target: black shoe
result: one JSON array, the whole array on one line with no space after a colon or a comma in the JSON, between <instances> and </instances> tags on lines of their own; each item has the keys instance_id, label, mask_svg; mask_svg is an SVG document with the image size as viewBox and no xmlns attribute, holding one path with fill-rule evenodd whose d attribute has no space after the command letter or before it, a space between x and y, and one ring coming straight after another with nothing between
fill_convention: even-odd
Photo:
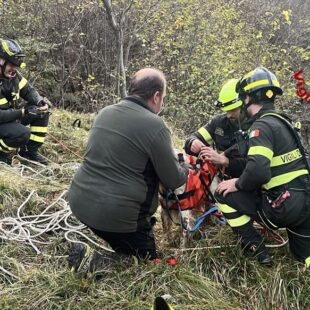
<instances>
[{"instance_id":1,"label":"black shoe","mask_svg":"<svg viewBox=\"0 0 310 310\"><path fill-rule=\"evenodd\" d=\"M0 151L0 162L3 162L9 165L11 165L12 160L8 153L7 153Z\"/></svg>"},{"instance_id":2,"label":"black shoe","mask_svg":"<svg viewBox=\"0 0 310 310\"><path fill-rule=\"evenodd\" d=\"M117 264L124 264L127 266L131 264L133 260L132 256L127 255L123 254L109 252L105 251L104 253L99 253L95 250L90 263L89 271L87 276L91 276L97 279L104 277L104 275L110 272L116 265Z\"/></svg>"},{"instance_id":3,"label":"black shoe","mask_svg":"<svg viewBox=\"0 0 310 310\"><path fill-rule=\"evenodd\" d=\"M273 263L270 257L267 253L268 252L264 251L259 253L254 256L259 263L264 266L268 267L272 267L273 265Z\"/></svg>"},{"instance_id":4,"label":"black shoe","mask_svg":"<svg viewBox=\"0 0 310 310\"><path fill-rule=\"evenodd\" d=\"M95 251L90 262L89 272L93 275L101 271L107 267L111 266L111 265L114 261L114 260L109 253L105 254L101 254L96 251Z\"/></svg>"},{"instance_id":5,"label":"black shoe","mask_svg":"<svg viewBox=\"0 0 310 310\"><path fill-rule=\"evenodd\" d=\"M244 248L244 254L247 256L254 258L262 265L268 267L272 267L273 263L270 257L264 244L261 244L258 246L254 244L250 245L252 246L248 246Z\"/></svg>"},{"instance_id":6,"label":"black shoe","mask_svg":"<svg viewBox=\"0 0 310 310\"><path fill-rule=\"evenodd\" d=\"M73 272L86 276L89 271L90 263L91 262L94 251L94 250L90 248L90 246L78 243L72 243L69 250L68 263L70 269L72 273Z\"/></svg>"},{"instance_id":7,"label":"black shoe","mask_svg":"<svg viewBox=\"0 0 310 310\"><path fill-rule=\"evenodd\" d=\"M32 161L34 161L44 165L48 165L48 160L43 156L36 151L27 151L21 150L19 153L19 155L23 157Z\"/></svg>"},{"instance_id":8,"label":"black shoe","mask_svg":"<svg viewBox=\"0 0 310 310\"><path fill-rule=\"evenodd\" d=\"M117 263L127 263L131 262L131 256L110 252L98 253L96 250L93 255L92 259L90 263L90 272L95 272L101 269L105 269L106 267L110 267L112 264Z\"/></svg>"}]
</instances>

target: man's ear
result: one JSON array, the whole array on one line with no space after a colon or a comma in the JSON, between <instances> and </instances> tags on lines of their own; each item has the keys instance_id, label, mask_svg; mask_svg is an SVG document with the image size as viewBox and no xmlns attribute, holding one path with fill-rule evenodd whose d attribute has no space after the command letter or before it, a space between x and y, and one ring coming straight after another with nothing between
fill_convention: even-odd
<instances>
[{"instance_id":1,"label":"man's ear","mask_svg":"<svg viewBox=\"0 0 310 310\"><path fill-rule=\"evenodd\" d=\"M152 97L153 104L157 105L158 103L161 99L160 95L161 97L161 95L159 91L156 91Z\"/></svg>"},{"instance_id":2,"label":"man's ear","mask_svg":"<svg viewBox=\"0 0 310 310\"><path fill-rule=\"evenodd\" d=\"M249 95L246 95L245 99L245 103L246 105L250 102L251 98Z\"/></svg>"},{"instance_id":3,"label":"man's ear","mask_svg":"<svg viewBox=\"0 0 310 310\"><path fill-rule=\"evenodd\" d=\"M160 98L161 95L159 91L156 91L154 94L154 98L156 101L161 99Z\"/></svg>"}]
</instances>

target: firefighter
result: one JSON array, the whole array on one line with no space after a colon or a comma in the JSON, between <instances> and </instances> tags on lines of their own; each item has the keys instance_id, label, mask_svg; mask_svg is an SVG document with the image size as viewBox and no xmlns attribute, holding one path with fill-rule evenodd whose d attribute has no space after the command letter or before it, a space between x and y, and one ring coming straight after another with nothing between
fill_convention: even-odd
<instances>
[{"instance_id":1,"label":"firefighter","mask_svg":"<svg viewBox=\"0 0 310 310\"><path fill-rule=\"evenodd\" d=\"M10 153L19 149L19 154L26 158L43 164L47 164L47 159L38 153L38 149L43 143L46 135L49 116L48 110L50 106L50 102L39 94L19 72L17 69L25 66L23 60L25 56L22 51L20 46L17 41L8 39L0 39L0 161L10 163ZM20 98L24 99L27 103L25 107L21 107L19 102ZM25 126L30 125L30 128Z\"/></svg>"},{"instance_id":2,"label":"firefighter","mask_svg":"<svg viewBox=\"0 0 310 310\"><path fill-rule=\"evenodd\" d=\"M249 131L249 137L248 160L245 169L240 177L224 181L218 186L216 195L219 205L234 233L240 237L242 246L246 254L253 256L262 264L271 266L272 262L268 254L261 235L256 230L251 219L255 219L272 229L286 228L288 234L290 250L299 261L305 262L306 266L310 267L310 205L309 164L299 136L289 119L285 116L275 111L274 102L277 96L282 95L282 90L275 75L265 68L259 67L244 76L237 84L237 91L244 103L248 113L253 117L254 122Z\"/></svg>"},{"instance_id":3,"label":"firefighter","mask_svg":"<svg viewBox=\"0 0 310 310\"><path fill-rule=\"evenodd\" d=\"M221 167L225 168L225 174L232 177L236 177L240 175L245 166L245 158L239 156L239 151L236 146L237 139L242 136L244 130L248 129L250 125L248 123L244 112L241 108L242 102L238 97L238 95L235 90L238 79L229 79L223 86L219 94L219 97L216 104L224 113L214 117L208 124L200 128L194 133L187 138L184 148L187 154L198 156L211 162ZM211 147L214 145L216 150Z\"/></svg>"}]
</instances>

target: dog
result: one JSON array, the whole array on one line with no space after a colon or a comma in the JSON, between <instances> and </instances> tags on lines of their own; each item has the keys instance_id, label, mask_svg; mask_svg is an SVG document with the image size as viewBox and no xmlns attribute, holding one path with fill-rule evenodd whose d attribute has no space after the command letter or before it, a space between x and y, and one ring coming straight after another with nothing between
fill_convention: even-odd
<instances>
[{"instance_id":1,"label":"dog","mask_svg":"<svg viewBox=\"0 0 310 310\"><path fill-rule=\"evenodd\" d=\"M214 165L208 162L204 162L191 156L183 155L185 154L179 152L178 155L179 160L183 157L184 159L190 166L187 182L172 192L167 189L161 184L159 191L159 200L161 207L161 218L163 231L170 246L177 243L172 233L172 228L173 224L179 225L181 231L179 244L181 248L187 248L192 242L193 235L192 231L198 218L213 206L213 194L219 182L218 171Z\"/></svg>"}]
</instances>

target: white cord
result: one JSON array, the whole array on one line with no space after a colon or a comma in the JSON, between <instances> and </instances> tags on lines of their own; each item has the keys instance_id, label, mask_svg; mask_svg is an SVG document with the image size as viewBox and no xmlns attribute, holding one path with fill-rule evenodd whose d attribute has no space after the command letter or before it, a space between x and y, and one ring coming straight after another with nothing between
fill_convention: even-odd
<instances>
[{"instance_id":1,"label":"white cord","mask_svg":"<svg viewBox=\"0 0 310 310\"><path fill-rule=\"evenodd\" d=\"M3 268L3 267L0 266L0 271L1 271L6 274L13 278L17 279L17 280L21 279L19 277Z\"/></svg>"},{"instance_id":2,"label":"white cord","mask_svg":"<svg viewBox=\"0 0 310 310\"><path fill-rule=\"evenodd\" d=\"M63 197L64 197L67 191L63 191L59 197L49 205L38 215L22 215L26 213L24 209L31 198L35 193L34 189L28 196L26 200L18 207L16 218L11 217L7 217L0 220L0 239L27 243L35 250L37 254L41 253L37 245L42 244L47 244L50 242L44 242L41 238L48 232L61 230L65 231L65 237L68 241L86 244L85 242L76 240L69 237L69 234L77 234L81 236L85 239L104 250L111 252L115 252L101 244L99 244L84 234L81 230L86 228L84 224L73 225L69 223L69 218L72 214L68 204Z\"/></svg>"}]
</instances>

